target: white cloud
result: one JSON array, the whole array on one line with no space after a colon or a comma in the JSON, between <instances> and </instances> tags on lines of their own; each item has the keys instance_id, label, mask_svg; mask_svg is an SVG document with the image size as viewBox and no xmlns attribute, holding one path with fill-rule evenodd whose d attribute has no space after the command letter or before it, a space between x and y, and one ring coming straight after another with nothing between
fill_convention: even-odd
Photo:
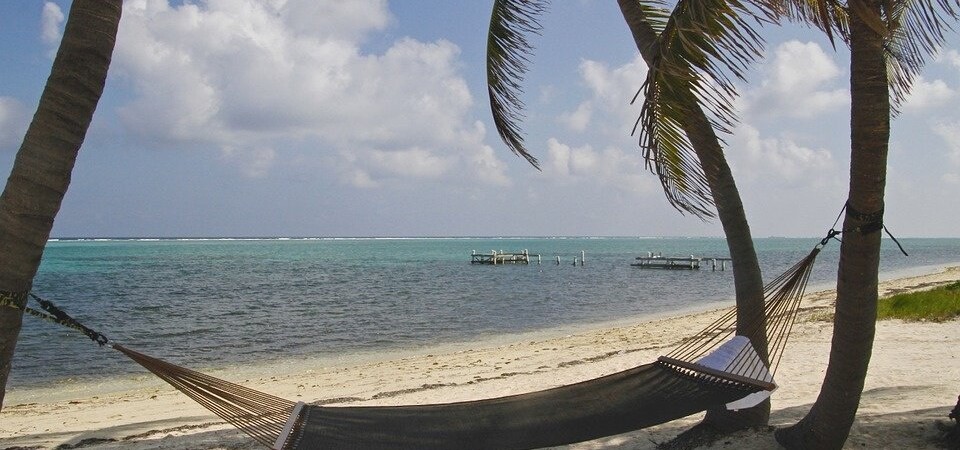
<instances>
[{"instance_id":1,"label":"white cloud","mask_svg":"<svg viewBox=\"0 0 960 450\"><path fill-rule=\"evenodd\" d=\"M374 168L379 172L388 174L421 178L437 178L446 172L451 165L451 160L434 154L424 149L415 147L410 149L389 151L373 150L367 152L362 156L368 161L367 166Z\"/></svg>"},{"instance_id":2,"label":"white cloud","mask_svg":"<svg viewBox=\"0 0 960 450\"><path fill-rule=\"evenodd\" d=\"M622 135L627 126L635 120L639 108L630 105L630 101L642 85L647 72L647 66L639 55L632 61L622 66L612 69L600 62L589 60L582 61L579 67L581 78L590 92L590 99L580 103L575 111L561 113L559 120L573 130L581 132L590 127L591 122L605 125Z\"/></svg>"},{"instance_id":3,"label":"white cloud","mask_svg":"<svg viewBox=\"0 0 960 450\"><path fill-rule=\"evenodd\" d=\"M824 112L838 109L849 103L849 92L843 85L842 71L832 58L826 54L818 44L812 42L804 43L794 40L778 45L769 63L761 67L762 79L758 88L749 89L744 95L746 106L756 115L796 117L811 117Z\"/></svg>"},{"instance_id":4,"label":"white cloud","mask_svg":"<svg viewBox=\"0 0 960 450\"><path fill-rule=\"evenodd\" d=\"M567 130L578 134L577 139L600 144L595 148L590 145L573 147L562 142L569 137L560 134L547 140L547 154L542 164L543 174L559 185L597 188L620 192L633 199L638 194L645 195L659 190L657 179L647 171L640 151L636 149L634 140L628 133L639 112L639 106L629 103L643 83L648 67L638 54L634 59L622 65L612 67L605 63L592 60L581 60L578 69L581 84L585 89L585 93L574 110L559 113L555 118Z\"/></svg>"},{"instance_id":5,"label":"white cloud","mask_svg":"<svg viewBox=\"0 0 960 450\"><path fill-rule=\"evenodd\" d=\"M472 168L467 172L474 175L480 183L499 186L509 186L513 184L506 173L506 165L497 155L496 151L492 147L485 145L476 147L474 152L467 156L468 167Z\"/></svg>"},{"instance_id":6,"label":"white cloud","mask_svg":"<svg viewBox=\"0 0 960 450\"><path fill-rule=\"evenodd\" d=\"M572 130L580 132L585 131L592 117L592 109L593 107L591 102L583 102L575 111L561 114L560 121L568 126Z\"/></svg>"},{"instance_id":7,"label":"white cloud","mask_svg":"<svg viewBox=\"0 0 960 450\"><path fill-rule=\"evenodd\" d=\"M727 152L736 177L753 180L762 179L781 186L795 184L805 184L812 183L831 178L837 169L831 153L823 149L813 149L800 145L788 138L764 138L757 129L748 125L741 125L735 130L730 148Z\"/></svg>"},{"instance_id":8,"label":"white cloud","mask_svg":"<svg viewBox=\"0 0 960 450\"><path fill-rule=\"evenodd\" d=\"M65 20L65 16L60 7L56 4L52 2L45 2L42 10L41 19L41 38L45 43L53 45L58 45L62 34L61 27Z\"/></svg>"},{"instance_id":9,"label":"white cloud","mask_svg":"<svg viewBox=\"0 0 960 450\"><path fill-rule=\"evenodd\" d=\"M455 146L441 151L414 145L405 148L393 147L389 150L384 150L380 147L369 146L365 147L357 146L341 150L339 160L335 162L341 181L359 188L376 188L398 179L412 178L442 182L449 184L466 181L489 186L510 186L512 182L506 173L507 165L498 157L498 153L491 147L482 142L486 132L482 122L476 121L471 129L458 134Z\"/></svg>"},{"instance_id":10,"label":"white cloud","mask_svg":"<svg viewBox=\"0 0 960 450\"><path fill-rule=\"evenodd\" d=\"M294 1L280 0L278 8L285 24L289 26L296 34L311 35L320 40L338 40L355 41L361 38L370 30L380 30L386 27L390 20L386 0L362 1Z\"/></svg>"},{"instance_id":11,"label":"white cloud","mask_svg":"<svg viewBox=\"0 0 960 450\"><path fill-rule=\"evenodd\" d=\"M381 54L364 53L359 45L366 35L384 28L391 21L385 0L340 2L335 0L214 0L172 7L166 0L135 0L126 4L113 69L134 84L136 96L119 110L124 125L146 140L192 143L230 148L229 155L252 155L250 148L275 147L275 158L283 159L284 148L268 143L281 139L309 143L316 153L336 157L341 178L354 185L372 187L383 185L378 177L436 178L478 168L477 159L496 166L495 156L486 154L483 131L470 116L473 100L461 72L459 47L447 41L424 42L402 37Z\"/></svg>"},{"instance_id":12,"label":"white cloud","mask_svg":"<svg viewBox=\"0 0 960 450\"><path fill-rule=\"evenodd\" d=\"M950 164L945 169L948 171L942 175L942 179L946 182L952 184L960 184L960 122L942 123L933 126L933 131L947 143L947 151L946 156Z\"/></svg>"},{"instance_id":13,"label":"white cloud","mask_svg":"<svg viewBox=\"0 0 960 450\"><path fill-rule=\"evenodd\" d=\"M956 92L948 86L944 81L940 80L927 81L924 77L918 75L915 79L909 95L903 105L904 110L920 110L932 107L940 106L951 102L955 96Z\"/></svg>"},{"instance_id":14,"label":"white cloud","mask_svg":"<svg viewBox=\"0 0 960 450\"><path fill-rule=\"evenodd\" d=\"M15 99L8 97L0 97L0 151L4 151L8 150L15 151L23 138L29 123L29 118L25 109L21 103Z\"/></svg>"},{"instance_id":15,"label":"white cloud","mask_svg":"<svg viewBox=\"0 0 960 450\"><path fill-rule=\"evenodd\" d=\"M938 62L946 62L951 65L957 68L960 68L960 52L954 49L950 49L936 55L935 60Z\"/></svg>"},{"instance_id":16,"label":"white cloud","mask_svg":"<svg viewBox=\"0 0 960 450\"><path fill-rule=\"evenodd\" d=\"M601 151L594 150L590 145L575 148L561 142L555 138L550 138L547 143L548 157L544 167L544 173L562 181L567 180L586 181L607 186L611 188L630 192L643 193L656 191L658 185L656 178L645 171L643 160L638 151L626 153L618 148L608 147Z\"/></svg>"}]
</instances>

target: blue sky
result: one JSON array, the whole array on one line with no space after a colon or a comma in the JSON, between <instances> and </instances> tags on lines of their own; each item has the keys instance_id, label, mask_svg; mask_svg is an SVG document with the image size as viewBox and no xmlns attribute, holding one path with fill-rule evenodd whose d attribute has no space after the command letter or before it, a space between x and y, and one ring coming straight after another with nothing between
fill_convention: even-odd
<instances>
[{"instance_id":1,"label":"blue sky","mask_svg":"<svg viewBox=\"0 0 960 450\"><path fill-rule=\"evenodd\" d=\"M505 149L493 128L486 97L484 57L490 2L335 0L211 0L205 1L127 0L107 87L79 158L72 183L54 227L53 236L490 236L505 235L722 236L721 226L679 214L666 203L656 178L646 171L635 138L629 135L640 106L628 104L646 74L615 2L592 0L555 1L548 13L525 86L527 144L544 166L540 173ZM741 123L727 139L727 152L755 236L823 236L843 204L847 191L849 148L848 54L844 47L835 51L817 32L797 27L765 29L766 54L740 89ZM960 113L955 106L960 88L960 58L953 33L942 52L931 60L893 126L887 185L886 225L898 236L960 237ZM67 1L20 0L0 3L0 171L8 172L46 79L69 6Z\"/></svg>"}]
</instances>

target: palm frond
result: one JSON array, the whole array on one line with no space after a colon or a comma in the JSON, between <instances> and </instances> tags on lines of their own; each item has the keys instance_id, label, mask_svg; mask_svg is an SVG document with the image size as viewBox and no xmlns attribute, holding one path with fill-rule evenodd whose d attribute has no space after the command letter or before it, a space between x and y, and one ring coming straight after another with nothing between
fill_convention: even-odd
<instances>
[{"instance_id":1,"label":"palm frond","mask_svg":"<svg viewBox=\"0 0 960 450\"><path fill-rule=\"evenodd\" d=\"M890 25L890 34L885 46L888 53L888 76L890 85L893 109L897 113L909 94L913 81L925 64L929 56L940 50L945 38L945 33L952 29L946 19L957 20L960 2L948 0L900 0L888 5L885 13L887 21Z\"/></svg>"},{"instance_id":2,"label":"palm frond","mask_svg":"<svg viewBox=\"0 0 960 450\"><path fill-rule=\"evenodd\" d=\"M495 0L492 12L488 34L487 51L487 82L489 99L494 123L501 138L512 152L523 157L536 168L540 169L537 159L528 152L524 145L524 139L520 124L523 118L524 104L520 97L522 93L522 80L528 69L529 58L532 54L532 46L527 38L531 34L539 34L541 26L537 18L547 10L548 0Z\"/></svg>"},{"instance_id":3,"label":"palm frond","mask_svg":"<svg viewBox=\"0 0 960 450\"><path fill-rule=\"evenodd\" d=\"M849 21L846 7L835 0L772 0L774 4L769 8L777 10L781 17L791 21L813 26L821 30L826 34L832 45L836 48L834 37L835 33L844 43L849 42Z\"/></svg>"},{"instance_id":4,"label":"palm frond","mask_svg":"<svg viewBox=\"0 0 960 450\"><path fill-rule=\"evenodd\" d=\"M645 21L658 36L666 29L670 16L670 9L668 0L635 0L631 3L637 8L633 10L637 20Z\"/></svg>"},{"instance_id":5,"label":"palm frond","mask_svg":"<svg viewBox=\"0 0 960 450\"><path fill-rule=\"evenodd\" d=\"M769 1L752 3L753 8L737 0L679 0L659 38L659 46L643 86L644 102L637 124L640 130L640 144L644 150L648 168L658 175L670 203L682 213L690 213L704 220L714 217L712 194L702 164L707 162L699 159L685 131L685 126L695 110L702 109L707 113L710 127L719 133L729 134L738 121L733 105L736 95L735 80L744 80L744 73L762 55L763 40L754 27L777 20L777 12Z\"/></svg>"}]
</instances>

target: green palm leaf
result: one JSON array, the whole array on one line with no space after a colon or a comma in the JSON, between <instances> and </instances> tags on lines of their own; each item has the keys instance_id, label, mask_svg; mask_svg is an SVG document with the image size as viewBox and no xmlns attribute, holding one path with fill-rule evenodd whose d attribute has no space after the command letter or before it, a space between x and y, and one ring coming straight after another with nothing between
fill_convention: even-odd
<instances>
[{"instance_id":1,"label":"green palm leaf","mask_svg":"<svg viewBox=\"0 0 960 450\"><path fill-rule=\"evenodd\" d=\"M944 33L952 29L946 18L957 20L960 2L944 0L900 0L888 5L885 11L886 19L890 29L886 47L888 54L888 74L891 90L892 106L896 112L908 95L914 79L919 73L929 56L940 50L945 38Z\"/></svg>"},{"instance_id":2,"label":"green palm leaf","mask_svg":"<svg viewBox=\"0 0 960 450\"><path fill-rule=\"evenodd\" d=\"M728 134L738 121L732 103L736 95L735 80L743 80L745 71L762 55L763 41L755 28L761 24L775 21L781 13L779 2L758 0L749 4L735 0L679 0L674 8L659 38L659 46L641 91L644 95L644 103L634 131L640 129L640 144L644 151L648 166L659 178L670 203L682 213L689 213L704 219L714 217L712 192L700 161L685 132L685 125L695 109L702 108L708 115L711 127L718 132Z\"/></svg>"},{"instance_id":3,"label":"green palm leaf","mask_svg":"<svg viewBox=\"0 0 960 450\"><path fill-rule=\"evenodd\" d=\"M488 33L487 54L487 82L489 99L494 123L501 138L511 151L524 158L536 168L540 170L539 161L526 150L520 123L523 119L522 80L528 68L529 58L532 54L532 46L527 38L531 34L539 34L541 27L537 19L545 11L548 4L548 0L495 0Z\"/></svg>"},{"instance_id":4,"label":"green palm leaf","mask_svg":"<svg viewBox=\"0 0 960 450\"><path fill-rule=\"evenodd\" d=\"M772 7L778 8L781 16L788 20L814 26L824 32L833 44L835 32L843 42L848 42L849 36L849 25L847 8L834 0L781 0L780 4Z\"/></svg>"}]
</instances>

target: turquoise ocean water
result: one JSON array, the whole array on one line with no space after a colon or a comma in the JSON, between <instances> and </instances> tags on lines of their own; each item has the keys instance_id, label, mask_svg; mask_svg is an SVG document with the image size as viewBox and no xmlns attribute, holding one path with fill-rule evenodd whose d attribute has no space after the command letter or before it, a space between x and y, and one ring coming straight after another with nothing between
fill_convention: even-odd
<instances>
[{"instance_id":1,"label":"turquoise ocean water","mask_svg":"<svg viewBox=\"0 0 960 450\"><path fill-rule=\"evenodd\" d=\"M658 251L667 256L726 257L728 252L721 238L319 238L315 239L97 239L53 240L48 244L33 292L56 303L84 323L129 347L191 367L260 364L274 360L415 349L444 343L465 342L497 336L602 323L732 301L732 271L677 271L643 270L629 266L635 257ZM18 388L88 380L105 374L133 374L142 370L115 353L101 349L83 335L27 316L17 348L9 387ZM903 256L891 240L884 240L881 270L885 278L921 272L935 266L960 264L960 239L900 239L911 256ZM807 254L820 238L764 238L756 244L765 279L772 279ZM523 251L542 255L542 265L516 266L471 266L470 252ZM819 258L811 283L815 287L833 287L840 243L831 242ZM572 265L582 250L587 255L584 266Z\"/></svg>"}]
</instances>

